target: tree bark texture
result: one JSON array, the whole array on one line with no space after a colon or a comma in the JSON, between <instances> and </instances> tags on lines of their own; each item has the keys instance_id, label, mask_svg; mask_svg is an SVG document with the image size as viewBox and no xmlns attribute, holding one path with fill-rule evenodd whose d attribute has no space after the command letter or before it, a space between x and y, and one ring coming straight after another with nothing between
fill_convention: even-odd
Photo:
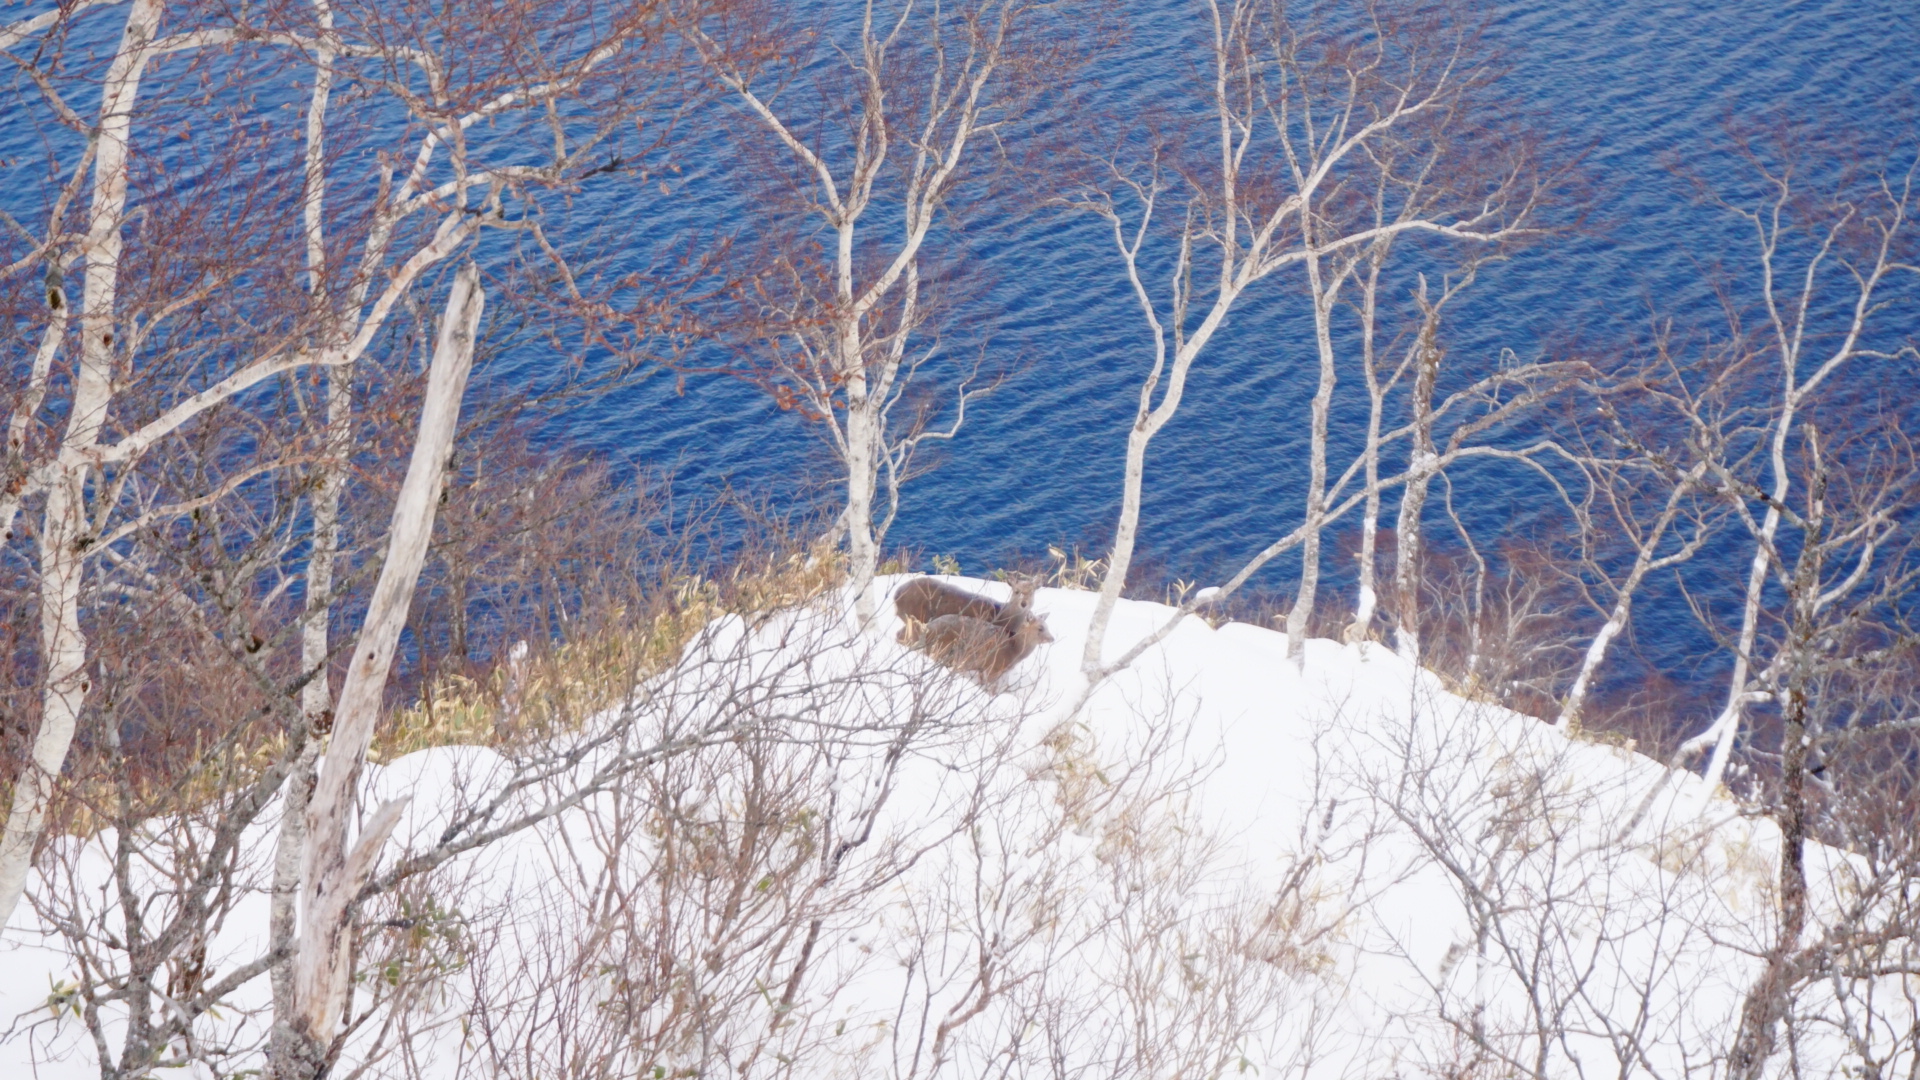
<instances>
[{"instance_id":1,"label":"tree bark texture","mask_svg":"<svg viewBox=\"0 0 1920 1080\"><path fill-rule=\"evenodd\" d=\"M336 1032L346 1008L349 989L353 902L376 864L380 848L398 822L404 799L378 807L351 844L348 837L358 778L380 714L387 677L428 546L450 455L484 301L477 268L470 262L458 271L439 329L418 435L393 514L385 559L334 712L331 735L305 812L301 925L292 962L295 1015L290 1019L298 1042L296 1061L275 1063L281 1076L320 1077L330 1068Z\"/></svg>"}]
</instances>

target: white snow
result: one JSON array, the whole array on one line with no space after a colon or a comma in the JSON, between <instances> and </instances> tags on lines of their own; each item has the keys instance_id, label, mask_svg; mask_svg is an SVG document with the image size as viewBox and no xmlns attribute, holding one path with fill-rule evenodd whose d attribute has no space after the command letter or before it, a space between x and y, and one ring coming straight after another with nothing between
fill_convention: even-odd
<instances>
[{"instance_id":1,"label":"white snow","mask_svg":"<svg viewBox=\"0 0 1920 1080\"><path fill-rule=\"evenodd\" d=\"M658 768L654 792L598 796L561 818L456 861L409 901L459 907L457 948L426 936L406 964L441 963L368 1075L575 1076L581 1052L658 1031L659 1042L612 1052L629 1075L743 1059L790 1063L794 1075L987 1074L1026 1054L1076 1073L1187 1076L1290 1070L1315 1077L1435 1074L1682 1075L1715 1067L1771 935L1777 835L1771 825L1628 749L1563 737L1542 721L1460 697L1382 647L1309 640L1301 670L1288 663L1282 633L1191 618L1068 717L1094 594L1042 589L1035 603L1057 639L1016 668L996 696L947 678L895 643L889 617L859 635L838 615L793 614L752 626L730 618L638 700L685 729L727 709L725 689L750 685L793 738L762 762L796 775L796 797L849 837L870 820L872 834L824 886L811 871L760 888L721 959L695 948L723 905L713 896L654 897L641 888L677 841L659 791L699 794L670 820L740 821L746 781L724 749ZM97 948L116 917L103 854L112 838L63 845L0 949L0 1078L98 1076L94 1048L81 1022L48 997L78 977L74 951L45 916L87 926ZM512 767L490 749L426 750L367 773L368 803L405 793L412 803L388 858L429 845L455 810L489 797ZM714 1004L697 1042L661 1011L614 1015L654 947L707 958L672 992ZM217 971L259 954L264 941L271 821L249 836L247 886L208 950ZM259 978L200 1026L202 1040L236 1052L205 1077L257 1066L268 992ZM798 997L778 1004L798 944L755 968L753 936L803 911L825 929ZM1802 1069L1824 1075L1848 1061L1849 1011L1833 1003L1834 1023L1796 1046ZM1809 855L1818 918L1830 916L1856 861L1822 848ZM1104 647L1115 656L1173 614L1162 604L1121 602ZM934 717L886 785L888 754L909 714ZM584 946L617 898L629 921ZM350 1064L381 1035L374 1022L348 1048Z\"/></svg>"}]
</instances>

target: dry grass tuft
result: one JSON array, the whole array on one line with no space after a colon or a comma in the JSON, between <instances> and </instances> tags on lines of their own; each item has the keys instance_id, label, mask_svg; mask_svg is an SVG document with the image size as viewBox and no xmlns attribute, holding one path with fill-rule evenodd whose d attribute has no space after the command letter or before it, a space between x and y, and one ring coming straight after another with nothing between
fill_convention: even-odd
<instances>
[{"instance_id":1,"label":"dry grass tuft","mask_svg":"<svg viewBox=\"0 0 1920 1080\"><path fill-rule=\"evenodd\" d=\"M1052 567L1045 575L1045 583L1054 587L1078 591L1092 591L1098 588L1108 566L1107 558L1088 559L1081 551L1078 545L1074 545L1069 552L1057 546L1049 546L1047 551Z\"/></svg>"},{"instance_id":2,"label":"dry grass tuft","mask_svg":"<svg viewBox=\"0 0 1920 1080\"><path fill-rule=\"evenodd\" d=\"M740 563L720 578L691 575L674 579L653 610L630 613L617 607L598 621L594 629L538 651L522 642L482 680L453 673L435 681L414 705L394 711L377 735L369 757L381 764L421 749L451 745L522 746L576 727L588 717L619 704L641 681L670 667L700 630L721 615L761 616L809 603L844 582L844 561L835 553L814 551L773 554Z\"/></svg>"}]
</instances>

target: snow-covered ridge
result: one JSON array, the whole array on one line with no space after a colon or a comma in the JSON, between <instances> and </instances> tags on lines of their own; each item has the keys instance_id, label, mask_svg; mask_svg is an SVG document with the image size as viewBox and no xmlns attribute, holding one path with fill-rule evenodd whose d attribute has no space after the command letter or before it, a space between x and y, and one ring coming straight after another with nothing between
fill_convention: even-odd
<instances>
[{"instance_id":1,"label":"snow-covered ridge","mask_svg":"<svg viewBox=\"0 0 1920 1080\"><path fill-rule=\"evenodd\" d=\"M676 669L643 687L627 717L597 717L588 733L633 723L633 739L724 727L724 737L652 767L636 784L452 863L377 912L356 1004L372 1010L342 1059L374 1076L686 1075L986 1075L990 1072L1181 1076L1296 1070L1303 1076L1715 1074L1772 931L1776 830L1628 749L1566 738L1538 720L1460 697L1382 648L1309 641L1303 671L1288 664L1281 633L1191 618L1069 717L1093 594L1042 589L1035 604L1056 636L991 695L897 645L890 616L861 634L837 608L715 623ZM80 952L110 977L116 912L97 845L65 844L32 888L39 920L7 934L0 1012L15 1025L0 1047L0 1076L94 1077L96 1049L61 994L80 977ZM491 750L428 750L367 771L368 798L412 797L389 860L431 843L453 814L491 798L515 765ZM227 971L263 949L272 822L250 838L240 897L207 947L207 967ZM258 1067L268 990L262 977L201 1025L194 1076ZM1830 1014L1793 1051L1807 1075L1827 1075L1901 1033L1874 1029L1875 1011L1829 996L1801 1007ZM1808 856L1818 922L1847 900L1859 860L1822 848ZM1116 655L1173 614L1158 603L1121 602L1105 647ZM192 828L156 822L156 845Z\"/></svg>"}]
</instances>

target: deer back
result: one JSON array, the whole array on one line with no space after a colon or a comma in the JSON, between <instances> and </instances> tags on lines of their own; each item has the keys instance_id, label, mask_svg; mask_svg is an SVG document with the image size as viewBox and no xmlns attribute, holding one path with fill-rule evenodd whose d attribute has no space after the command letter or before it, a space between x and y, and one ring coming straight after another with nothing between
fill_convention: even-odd
<instances>
[{"instance_id":1,"label":"deer back","mask_svg":"<svg viewBox=\"0 0 1920 1080\"><path fill-rule=\"evenodd\" d=\"M1041 644L1053 640L1043 618L1028 613L1011 633L990 621L961 614L940 615L928 622L916 643L936 660L956 670L977 674L983 683L991 685Z\"/></svg>"},{"instance_id":2,"label":"deer back","mask_svg":"<svg viewBox=\"0 0 1920 1080\"><path fill-rule=\"evenodd\" d=\"M920 637L920 646L937 661L957 670L979 674L990 679L1009 666L1002 655L1011 651L1012 638L997 626L987 620L961 614L943 614L927 623Z\"/></svg>"},{"instance_id":3,"label":"deer back","mask_svg":"<svg viewBox=\"0 0 1920 1080\"><path fill-rule=\"evenodd\" d=\"M1002 604L925 576L915 578L899 588L894 595L895 609L903 624L899 640L908 643L913 643L934 620L946 616L962 616L999 625L1004 617Z\"/></svg>"}]
</instances>

